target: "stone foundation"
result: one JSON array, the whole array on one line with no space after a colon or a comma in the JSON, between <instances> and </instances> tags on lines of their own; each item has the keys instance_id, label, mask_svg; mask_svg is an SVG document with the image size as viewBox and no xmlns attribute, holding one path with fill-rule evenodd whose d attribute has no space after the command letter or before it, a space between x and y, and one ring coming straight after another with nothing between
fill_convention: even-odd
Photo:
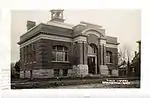
<instances>
[{"instance_id":1,"label":"stone foundation","mask_svg":"<svg viewBox=\"0 0 150 98\"><path fill-rule=\"evenodd\" d=\"M64 70L60 69L59 74L59 76L63 76L63 71Z\"/></svg>"},{"instance_id":2,"label":"stone foundation","mask_svg":"<svg viewBox=\"0 0 150 98\"><path fill-rule=\"evenodd\" d=\"M52 78L54 76L54 72L53 69L41 69L37 70L33 70L32 72L33 74L32 73L32 78Z\"/></svg>"},{"instance_id":3,"label":"stone foundation","mask_svg":"<svg viewBox=\"0 0 150 98\"><path fill-rule=\"evenodd\" d=\"M24 75L24 71L20 71L20 78L24 78L25 76Z\"/></svg>"},{"instance_id":4,"label":"stone foundation","mask_svg":"<svg viewBox=\"0 0 150 98\"><path fill-rule=\"evenodd\" d=\"M20 78L52 78L54 75L53 69L40 69L38 70L32 70L32 76L30 71L20 71ZM24 72L25 72L25 73L24 74Z\"/></svg>"},{"instance_id":5,"label":"stone foundation","mask_svg":"<svg viewBox=\"0 0 150 98\"><path fill-rule=\"evenodd\" d=\"M118 70L114 70L116 69L112 70L112 76L118 76Z\"/></svg>"},{"instance_id":6,"label":"stone foundation","mask_svg":"<svg viewBox=\"0 0 150 98\"><path fill-rule=\"evenodd\" d=\"M73 76L73 70L72 69L68 69L68 73L67 76Z\"/></svg>"},{"instance_id":7,"label":"stone foundation","mask_svg":"<svg viewBox=\"0 0 150 98\"><path fill-rule=\"evenodd\" d=\"M25 71L25 78L31 78L31 72L29 71Z\"/></svg>"},{"instance_id":8,"label":"stone foundation","mask_svg":"<svg viewBox=\"0 0 150 98\"><path fill-rule=\"evenodd\" d=\"M74 65L73 68L73 76L78 77L83 77L87 75L88 75L88 65L84 65L80 64L78 65Z\"/></svg>"},{"instance_id":9,"label":"stone foundation","mask_svg":"<svg viewBox=\"0 0 150 98\"><path fill-rule=\"evenodd\" d=\"M41 69L37 70L33 70L31 71L33 72L30 71L20 71L20 78L50 78L54 77L54 69ZM76 77L83 77L88 75L89 74L88 71L88 65L84 65L80 64L78 65L73 65L73 69L68 69L68 73L67 76ZM109 75L108 66L106 65L100 65L100 75L107 76ZM118 76L118 70L112 70L112 76ZM63 76L63 71L64 70L60 69L59 74L59 76ZM32 73L32 75L30 74Z\"/></svg>"},{"instance_id":10,"label":"stone foundation","mask_svg":"<svg viewBox=\"0 0 150 98\"><path fill-rule=\"evenodd\" d=\"M101 75L108 76L109 74L108 70L108 66L106 65L100 65L100 71Z\"/></svg>"}]
</instances>

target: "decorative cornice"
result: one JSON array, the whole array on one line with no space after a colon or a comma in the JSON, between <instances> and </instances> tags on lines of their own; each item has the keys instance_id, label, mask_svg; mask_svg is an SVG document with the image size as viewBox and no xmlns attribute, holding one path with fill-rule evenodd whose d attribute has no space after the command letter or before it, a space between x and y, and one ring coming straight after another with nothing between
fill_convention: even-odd
<instances>
[{"instance_id":1,"label":"decorative cornice","mask_svg":"<svg viewBox=\"0 0 150 98\"><path fill-rule=\"evenodd\" d=\"M118 48L118 45L112 44L106 44L106 47L111 48Z\"/></svg>"},{"instance_id":2,"label":"decorative cornice","mask_svg":"<svg viewBox=\"0 0 150 98\"><path fill-rule=\"evenodd\" d=\"M108 44L119 45L121 43L116 43L106 42L106 44Z\"/></svg>"},{"instance_id":3,"label":"decorative cornice","mask_svg":"<svg viewBox=\"0 0 150 98\"><path fill-rule=\"evenodd\" d=\"M106 36L99 30L101 29L97 29L90 27L86 29L81 32L81 34L87 34L85 35L90 34L94 34L98 36L100 38L102 38ZM92 33L92 31L93 31L93 32Z\"/></svg>"},{"instance_id":4,"label":"decorative cornice","mask_svg":"<svg viewBox=\"0 0 150 98\"><path fill-rule=\"evenodd\" d=\"M59 41L70 42L76 42L76 41L80 43L80 42L83 43L81 42L86 42L86 36L78 36L74 38L60 36L54 35L50 35L43 33L41 33L37 35L26 41L19 43L20 44L20 48L21 48L36 41L42 39L46 39Z\"/></svg>"},{"instance_id":5,"label":"decorative cornice","mask_svg":"<svg viewBox=\"0 0 150 98\"><path fill-rule=\"evenodd\" d=\"M63 37L51 35L40 34L36 36L25 42L20 44L20 48L21 48L34 42L41 39L46 39L60 41L69 42L73 42L73 39L71 38Z\"/></svg>"},{"instance_id":6,"label":"decorative cornice","mask_svg":"<svg viewBox=\"0 0 150 98\"><path fill-rule=\"evenodd\" d=\"M84 41L84 43L87 42L87 38L84 36L79 36L73 39L74 43L75 42L83 43Z\"/></svg>"}]
</instances>

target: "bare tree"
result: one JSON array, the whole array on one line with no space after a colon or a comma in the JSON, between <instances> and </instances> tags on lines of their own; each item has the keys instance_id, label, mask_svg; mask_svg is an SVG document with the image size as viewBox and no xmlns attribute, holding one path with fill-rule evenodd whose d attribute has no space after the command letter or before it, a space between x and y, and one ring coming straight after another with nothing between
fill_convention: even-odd
<instances>
[{"instance_id":1,"label":"bare tree","mask_svg":"<svg viewBox=\"0 0 150 98\"><path fill-rule=\"evenodd\" d=\"M123 62L125 61L126 63L130 63L132 59L133 55L132 57L132 52L129 46L127 45L122 45L124 46L120 48L118 54L118 63L119 65Z\"/></svg>"}]
</instances>

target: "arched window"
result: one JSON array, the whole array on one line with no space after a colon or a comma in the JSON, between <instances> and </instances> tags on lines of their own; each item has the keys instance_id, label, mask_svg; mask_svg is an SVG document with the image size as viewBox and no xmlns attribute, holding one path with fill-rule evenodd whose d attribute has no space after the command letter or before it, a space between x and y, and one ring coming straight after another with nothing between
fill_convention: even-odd
<instances>
[{"instance_id":1,"label":"arched window","mask_svg":"<svg viewBox=\"0 0 150 98\"><path fill-rule=\"evenodd\" d=\"M96 54L97 53L97 49L96 45L92 44L91 44L89 45L88 46L88 53L91 54Z\"/></svg>"},{"instance_id":2,"label":"arched window","mask_svg":"<svg viewBox=\"0 0 150 98\"><path fill-rule=\"evenodd\" d=\"M108 51L106 51L106 62L108 63L112 63L112 52Z\"/></svg>"},{"instance_id":3,"label":"arched window","mask_svg":"<svg viewBox=\"0 0 150 98\"><path fill-rule=\"evenodd\" d=\"M53 46L52 49L52 61L61 62L68 62L68 51L67 47L61 46L57 45L59 46Z\"/></svg>"}]
</instances>

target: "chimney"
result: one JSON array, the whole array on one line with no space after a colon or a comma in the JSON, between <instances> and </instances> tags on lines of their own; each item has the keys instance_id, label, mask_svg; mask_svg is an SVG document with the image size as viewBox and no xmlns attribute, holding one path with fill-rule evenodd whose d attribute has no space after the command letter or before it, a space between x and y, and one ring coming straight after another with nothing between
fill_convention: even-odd
<instances>
[{"instance_id":1,"label":"chimney","mask_svg":"<svg viewBox=\"0 0 150 98\"><path fill-rule=\"evenodd\" d=\"M32 21L27 21L26 28L27 26L27 30L28 30L35 26L36 24L36 22Z\"/></svg>"}]
</instances>

